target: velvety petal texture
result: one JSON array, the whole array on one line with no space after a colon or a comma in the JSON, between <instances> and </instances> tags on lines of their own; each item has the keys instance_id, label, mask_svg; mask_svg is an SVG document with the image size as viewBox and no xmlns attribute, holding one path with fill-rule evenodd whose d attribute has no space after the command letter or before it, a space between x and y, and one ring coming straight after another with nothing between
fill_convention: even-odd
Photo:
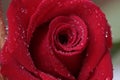
<instances>
[{"instance_id":1,"label":"velvety petal texture","mask_svg":"<svg viewBox=\"0 0 120 80\"><path fill-rule=\"evenodd\" d=\"M33 0L12 0L7 13L9 27L7 39L3 48L0 53L0 62L2 66L1 69L1 73L10 80L112 80L113 75L112 68L112 64L110 54L110 49L112 45L111 32L109 24L108 24L104 14L103 13L92 1L88 0Z\"/></svg>"}]
</instances>

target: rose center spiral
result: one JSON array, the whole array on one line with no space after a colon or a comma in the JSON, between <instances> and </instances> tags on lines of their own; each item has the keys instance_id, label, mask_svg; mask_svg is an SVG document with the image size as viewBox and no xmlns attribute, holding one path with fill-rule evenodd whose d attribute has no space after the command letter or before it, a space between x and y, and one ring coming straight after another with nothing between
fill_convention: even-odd
<instances>
[{"instance_id":1,"label":"rose center spiral","mask_svg":"<svg viewBox=\"0 0 120 80\"><path fill-rule=\"evenodd\" d=\"M67 34L59 34L58 37L59 42L62 44L67 44L68 43L68 39L69 39Z\"/></svg>"}]
</instances>

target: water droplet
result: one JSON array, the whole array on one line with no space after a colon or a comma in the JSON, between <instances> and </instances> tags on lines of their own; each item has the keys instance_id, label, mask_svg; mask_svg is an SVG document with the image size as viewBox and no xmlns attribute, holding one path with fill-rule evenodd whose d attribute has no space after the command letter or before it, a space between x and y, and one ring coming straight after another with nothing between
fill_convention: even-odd
<instances>
[{"instance_id":1,"label":"water droplet","mask_svg":"<svg viewBox=\"0 0 120 80\"><path fill-rule=\"evenodd\" d=\"M91 14L92 14L93 11L90 9L88 9L90 15Z\"/></svg>"},{"instance_id":2,"label":"water droplet","mask_svg":"<svg viewBox=\"0 0 120 80\"><path fill-rule=\"evenodd\" d=\"M98 15L94 16L97 18L98 18Z\"/></svg>"},{"instance_id":3,"label":"water droplet","mask_svg":"<svg viewBox=\"0 0 120 80\"><path fill-rule=\"evenodd\" d=\"M24 36L21 36L22 39L24 39Z\"/></svg>"},{"instance_id":4,"label":"water droplet","mask_svg":"<svg viewBox=\"0 0 120 80\"><path fill-rule=\"evenodd\" d=\"M29 44L27 44L27 47L29 47Z\"/></svg>"},{"instance_id":5,"label":"water droplet","mask_svg":"<svg viewBox=\"0 0 120 80\"><path fill-rule=\"evenodd\" d=\"M81 46L83 46L83 43L81 43Z\"/></svg>"},{"instance_id":6,"label":"water droplet","mask_svg":"<svg viewBox=\"0 0 120 80\"><path fill-rule=\"evenodd\" d=\"M74 18L74 22L77 22L76 18L75 20Z\"/></svg>"},{"instance_id":7,"label":"water droplet","mask_svg":"<svg viewBox=\"0 0 120 80\"><path fill-rule=\"evenodd\" d=\"M19 34L16 30L15 33L16 35L20 35Z\"/></svg>"},{"instance_id":8,"label":"water droplet","mask_svg":"<svg viewBox=\"0 0 120 80\"><path fill-rule=\"evenodd\" d=\"M20 31L21 29L19 26L18 29ZM19 25L20 26L20 25Z\"/></svg>"},{"instance_id":9,"label":"water droplet","mask_svg":"<svg viewBox=\"0 0 120 80\"><path fill-rule=\"evenodd\" d=\"M5 40L7 40L7 37L5 37Z\"/></svg>"},{"instance_id":10,"label":"water droplet","mask_svg":"<svg viewBox=\"0 0 120 80\"><path fill-rule=\"evenodd\" d=\"M5 28L7 35L8 33L8 25L7 24Z\"/></svg>"},{"instance_id":11,"label":"water droplet","mask_svg":"<svg viewBox=\"0 0 120 80\"><path fill-rule=\"evenodd\" d=\"M28 53L27 56L30 56L30 53Z\"/></svg>"},{"instance_id":12,"label":"water droplet","mask_svg":"<svg viewBox=\"0 0 120 80\"><path fill-rule=\"evenodd\" d=\"M101 75L106 75L103 73L101 73Z\"/></svg>"},{"instance_id":13,"label":"water droplet","mask_svg":"<svg viewBox=\"0 0 120 80\"><path fill-rule=\"evenodd\" d=\"M73 34L74 37L75 35L75 33L71 33Z\"/></svg>"},{"instance_id":14,"label":"water droplet","mask_svg":"<svg viewBox=\"0 0 120 80\"><path fill-rule=\"evenodd\" d=\"M105 35L106 39L108 36L108 32L106 32Z\"/></svg>"},{"instance_id":15,"label":"water droplet","mask_svg":"<svg viewBox=\"0 0 120 80\"><path fill-rule=\"evenodd\" d=\"M8 31L8 27L6 26L5 30L6 28L6 31Z\"/></svg>"},{"instance_id":16,"label":"water droplet","mask_svg":"<svg viewBox=\"0 0 120 80\"><path fill-rule=\"evenodd\" d=\"M20 17L18 16L17 15L15 20L14 18L13 20L15 23L16 18L17 20L20 20Z\"/></svg>"},{"instance_id":17,"label":"water droplet","mask_svg":"<svg viewBox=\"0 0 120 80\"><path fill-rule=\"evenodd\" d=\"M24 45L27 45L26 41L25 43L24 41Z\"/></svg>"},{"instance_id":18,"label":"water droplet","mask_svg":"<svg viewBox=\"0 0 120 80\"><path fill-rule=\"evenodd\" d=\"M73 4L73 1L70 1L70 4Z\"/></svg>"},{"instance_id":19,"label":"water droplet","mask_svg":"<svg viewBox=\"0 0 120 80\"><path fill-rule=\"evenodd\" d=\"M21 68L24 69L23 65Z\"/></svg>"},{"instance_id":20,"label":"water droplet","mask_svg":"<svg viewBox=\"0 0 120 80\"><path fill-rule=\"evenodd\" d=\"M98 10L95 10L95 13L98 13Z\"/></svg>"},{"instance_id":21,"label":"water droplet","mask_svg":"<svg viewBox=\"0 0 120 80\"><path fill-rule=\"evenodd\" d=\"M25 32L23 29L22 33L24 34Z\"/></svg>"},{"instance_id":22,"label":"water droplet","mask_svg":"<svg viewBox=\"0 0 120 80\"><path fill-rule=\"evenodd\" d=\"M20 68L23 69L24 69L24 66L20 65Z\"/></svg>"},{"instance_id":23,"label":"water droplet","mask_svg":"<svg viewBox=\"0 0 120 80\"><path fill-rule=\"evenodd\" d=\"M21 12L26 14L27 12L27 10L23 8L19 9L21 10Z\"/></svg>"},{"instance_id":24,"label":"water droplet","mask_svg":"<svg viewBox=\"0 0 120 80\"><path fill-rule=\"evenodd\" d=\"M66 75L69 77L70 77L70 74Z\"/></svg>"},{"instance_id":25,"label":"water droplet","mask_svg":"<svg viewBox=\"0 0 120 80\"><path fill-rule=\"evenodd\" d=\"M78 21L75 23L79 24L81 22Z\"/></svg>"},{"instance_id":26,"label":"water droplet","mask_svg":"<svg viewBox=\"0 0 120 80\"><path fill-rule=\"evenodd\" d=\"M88 53L85 55L88 56Z\"/></svg>"},{"instance_id":27,"label":"water droplet","mask_svg":"<svg viewBox=\"0 0 120 80\"><path fill-rule=\"evenodd\" d=\"M100 23L96 24L99 26L100 26Z\"/></svg>"},{"instance_id":28,"label":"water droplet","mask_svg":"<svg viewBox=\"0 0 120 80\"><path fill-rule=\"evenodd\" d=\"M62 5L62 3L60 1L57 3L60 8Z\"/></svg>"},{"instance_id":29,"label":"water droplet","mask_svg":"<svg viewBox=\"0 0 120 80\"><path fill-rule=\"evenodd\" d=\"M111 80L110 77L108 77L104 80Z\"/></svg>"}]
</instances>

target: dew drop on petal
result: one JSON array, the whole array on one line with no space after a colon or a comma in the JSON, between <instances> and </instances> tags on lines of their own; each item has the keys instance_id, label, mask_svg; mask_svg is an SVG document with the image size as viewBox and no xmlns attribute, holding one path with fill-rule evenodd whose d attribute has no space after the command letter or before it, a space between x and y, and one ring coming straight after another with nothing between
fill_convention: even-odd
<instances>
[{"instance_id":1,"label":"dew drop on petal","mask_svg":"<svg viewBox=\"0 0 120 80\"><path fill-rule=\"evenodd\" d=\"M90 9L88 9L90 15L91 14L92 14L93 11Z\"/></svg>"},{"instance_id":2,"label":"dew drop on petal","mask_svg":"<svg viewBox=\"0 0 120 80\"><path fill-rule=\"evenodd\" d=\"M79 43L81 44L82 47L83 45L83 43Z\"/></svg>"},{"instance_id":3,"label":"dew drop on petal","mask_svg":"<svg viewBox=\"0 0 120 80\"><path fill-rule=\"evenodd\" d=\"M5 37L5 40L7 40L7 37Z\"/></svg>"},{"instance_id":4,"label":"dew drop on petal","mask_svg":"<svg viewBox=\"0 0 120 80\"><path fill-rule=\"evenodd\" d=\"M57 3L59 7L62 7L62 3L60 1Z\"/></svg>"},{"instance_id":5,"label":"dew drop on petal","mask_svg":"<svg viewBox=\"0 0 120 80\"><path fill-rule=\"evenodd\" d=\"M95 13L98 13L98 10L95 10Z\"/></svg>"},{"instance_id":6,"label":"dew drop on petal","mask_svg":"<svg viewBox=\"0 0 120 80\"><path fill-rule=\"evenodd\" d=\"M17 18L12 20L14 21L17 20L15 19L20 20L20 17L18 16L15 17Z\"/></svg>"},{"instance_id":7,"label":"dew drop on petal","mask_svg":"<svg viewBox=\"0 0 120 80\"><path fill-rule=\"evenodd\" d=\"M19 34L16 30L15 33L16 35L20 35Z\"/></svg>"},{"instance_id":8,"label":"dew drop on petal","mask_svg":"<svg viewBox=\"0 0 120 80\"><path fill-rule=\"evenodd\" d=\"M74 20L74 22L77 22L77 20Z\"/></svg>"},{"instance_id":9,"label":"dew drop on petal","mask_svg":"<svg viewBox=\"0 0 120 80\"><path fill-rule=\"evenodd\" d=\"M21 10L21 12L26 14L27 12L27 10L23 8L19 9Z\"/></svg>"},{"instance_id":10,"label":"dew drop on petal","mask_svg":"<svg viewBox=\"0 0 120 80\"><path fill-rule=\"evenodd\" d=\"M27 44L28 49L29 48L29 44Z\"/></svg>"},{"instance_id":11,"label":"dew drop on petal","mask_svg":"<svg viewBox=\"0 0 120 80\"><path fill-rule=\"evenodd\" d=\"M25 32L23 29L22 33L24 34Z\"/></svg>"},{"instance_id":12,"label":"dew drop on petal","mask_svg":"<svg viewBox=\"0 0 120 80\"><path fill-rule=\"evenodd\" d=\"M23 65L22 67L21 65L21 69L24 69Z\"/></svg>"},{"instance_id":13,"label":"dew drop on petal","mask_svg":"<svg viewBox=\"0 0 120 80\"><path fill-rule=\"evenodd\" d=\"M78 24L79 24L79 21L75 22Z\"/></svg>"},{"instance_id":14,"label":"dew drop on petal","mask_svg":"<svg viewBox=\"0 0 120 80\"><path fill-rule=\"evenodd\" d=\"M100 16L97 15L94 17L98 18Z\"/></svg>"},{"instance_id":15,"label":"dew drop on petal","mask_svg":"<svg viewBox=\"0 0 120 80\"><path fill-rule=\"evenodd\" d=\"M100 26L100 23L96 24L99 26Z\"/></svg>"},{"instance_id":16,"label":"dew drop on petal","mask_svg":"<svg viewBox=\"0 0 120 80\"><path fill-rule=\"evenodd\" d=\"M5 30L6 28L6 31L8 31L8 27L6 26Z\"/></svg>"},{"instance_id":17,"label":"dew drop on petal","mask_svg":"<svg viewBox=\"0 0 120 80\"><path fill-rule=\"evenodd\" d=\"M106 74L102 73L101 73L102 76Z\"/></svg>"},{"instance_id":18,"label":"dew drop on petal","mask_svg":"<svg viewBox=\"0 0 120 80\"><path fill-rule=\"evenodd\" d=\"M88 56L88 53L85 55Z\"/></svg>"},{"instance_id":19,"label":"dew drop on petal","mask_svg":"<svg viewBox=\"0 0 120 80\"><path fill-rule=\"evenodd\" d=\"M16 38L14 38L14 41L16 41Z\"/></svg>"},{"instance_id":20,"label":"dew drop on petal","mask_svg":"<svg viewBox=\"0 0 120 80\"><path fill-rule=\"evenodd\" d=\"M26 46L27 46L29 45L25 42L22 43Z\"/></svg>"},{"instance_id":21,"label":"dew drop on petal","mask_svg":"<svg viewBox=\"0 0 120 80\"><path fill-rule=\"evenodd\" d=\"M20 24L18 28L19 32L21 29L21 27L20 29L21 25Z\"/></svg>"},{"instance_id":22,"label":"dew drop on petal","mask_svg":"<svg viewBox=\"0 0 120 80\"><path fill-rule=\"evenodd\" d=\"M73 1L71 0L70 3L71 4L73 4Z\"/></svg>"},{"instance_id":23,"label":"dew drop on petal","mask_svg":"<svg viewBox=\"0 0 120 80\"><path fill-rule=\"evenodd\" d=\"M27 53L27 56L30 56L30 53Z\"/></svg>"},{"instance_id":24,"label":"dew drop on petal","mask_svg":"<svg viewBox=\"0 0 120 80\"><path fill-rule=\"evenodd\" d=\"M108 32L106 32L105 36L107 39L108 35Z\"/></svg>"},{"instance_id":25,"label":"dew drop on petal","mask_svg":"<svg viewBox=\"0 0 120 80\"><path fill-rule=\"evenodd\" d=\"M75 34L76 33L72 33L74 37Z\"/></svg>"},{"instance_id":26,"label":"dew drop on petal","mask_svg":"<svg viewBox=\"0 0 120 80\"><path fill-rule=\"evenodd\" d=\"M24 39L24 36L21 36L22 39Z\"/></svg>"},{"instance_id":27,"label":"dew drop on petal","mask_svg":"<svg viewBox=\"0 0 120 80\"><path fill-rule=\"evenodd\" d=\"M106 79L104 80L111 80L110 77L106 77Z\"/></svg>"},{"instance_id":28,"label":"dew drop on petal","mask_svg":"<svg viewBox=\"0 0 120 80\"><path fill-rule=\"evenodd\" d=\"M70 77L70 74L66 75L69 77Z\"/></svg>"}]
</instances>

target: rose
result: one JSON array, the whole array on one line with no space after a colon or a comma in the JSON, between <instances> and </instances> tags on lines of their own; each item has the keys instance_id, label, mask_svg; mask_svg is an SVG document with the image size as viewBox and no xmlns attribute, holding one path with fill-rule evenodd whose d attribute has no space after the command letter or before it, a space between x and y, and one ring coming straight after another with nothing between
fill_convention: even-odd
<instances>
[{"instance_id":1,"label":"rose","mask_svg":"<svg viewBox=\"0 0 120 80\"><path fill-rule=\"evenodd\" d=\"M111 46L111 37L110 28L103 13L101 11L92 1L86 0L31 0L12 0L8 10L8 21L9 25L8 36L5 44L1 52L0 57L0 61L2 65L2 71L1 69L2 74L8 78L10 80L59 80L57 79L66 80L103 80L107 79L108 80L112 80L112 67L109 48L110 50Z\"/></svg>"}]
</instances>

